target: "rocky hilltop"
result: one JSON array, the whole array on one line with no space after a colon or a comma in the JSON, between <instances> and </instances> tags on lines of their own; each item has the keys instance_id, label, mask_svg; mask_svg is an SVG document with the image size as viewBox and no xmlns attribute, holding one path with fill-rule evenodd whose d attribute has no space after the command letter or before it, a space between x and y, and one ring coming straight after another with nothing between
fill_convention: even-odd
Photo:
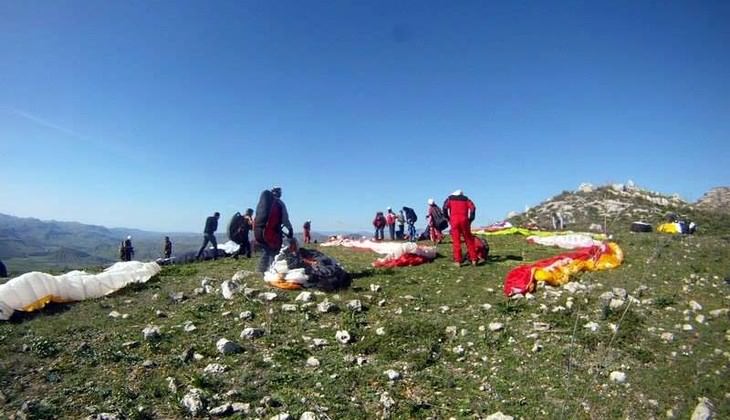
<instances>
[{"instance_id":1,"label":"rocky hilltop","mask_svg":"<svg viewBox=\"0 0 730 420\"><path fill-rule=\"evenodd\" d=\"M694 205L695 208L706 211L726 213L730 213L730 187L716 187L705 193Z\"/></svg>"},{"instance_id":2,"label":"rocky hilltop","mask_svg":"<svg viewBox=\"0 0 730 420\"><path fill-rule=\"evenodd\" d=\"M712 226L714 230L725 221L719 220L717 215L709 214L708 210L713 210L722 204L727 207L729 188L717 188L709 192L695 205L686 201L676 194L668 195L640 187L630 181L625 184L612 184L596 186L584 182L575 191L564 191L559 195L552 197L522 213L510 214L511 223L522 223L531 221L545 228L551 227L551 215L556 212L562 215L567 229L589 229L600 230L605 224L609 231L628 229L632 221L643 221L653 224L660 222L667 213L675 213L703 224Z\"/></svg>"}]
</instances>

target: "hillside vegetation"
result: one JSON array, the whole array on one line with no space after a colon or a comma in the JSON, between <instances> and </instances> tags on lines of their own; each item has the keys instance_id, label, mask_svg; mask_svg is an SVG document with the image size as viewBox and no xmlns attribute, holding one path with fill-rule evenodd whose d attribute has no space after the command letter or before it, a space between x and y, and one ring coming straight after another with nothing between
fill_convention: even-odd
<instances>
[{"instance_id":1,"label":"hillside vegetation","mask_svg":"<svg viewBox=\"0 0 730 420\"><path fill-rule=\"evenodd\" d=\"M441 257L423 266L384 270L370 269L374 254L341 248L321 248L341 261L355 279L350 289L328 294L314 292L312 302L298 301L299 291L268 290L259 276L242 273L247 288L229 300L223 299L218 287L240 270L252 270L256 261L230 259L163 268L162 273L148 282L93 301L53 305L35 314L16 314L12 321L0 324L0 413L35 418L81 418L105 413L123 418L178 418L194 416L188 407L199 401L196 417L227 416L268 418L285 413L296 418L308 411L304 418L483 418L498 411L519 418L603 419L608 418L689 418L701 396L710 400L718 418L730 418L730 319L727 312L730 305L730 235L669 236L618 232L616 239L626 253L625 264L614 270L585 274L562 288L540 287L533 296L507 300L501 290L505 274L519 263L559 254L557 249L527 244L521 236L492 238L492 259L483 266L455 268L450 262L450 244L439 245ZM215 346L222 337L239 344L241 351L223 355ZM160 337L143 339L143 328L159 326ZM317 306L328 300L339 310L322 314ZM348 331L349 343L337 342L337 331Z\"/></svg>"}]
</instances>

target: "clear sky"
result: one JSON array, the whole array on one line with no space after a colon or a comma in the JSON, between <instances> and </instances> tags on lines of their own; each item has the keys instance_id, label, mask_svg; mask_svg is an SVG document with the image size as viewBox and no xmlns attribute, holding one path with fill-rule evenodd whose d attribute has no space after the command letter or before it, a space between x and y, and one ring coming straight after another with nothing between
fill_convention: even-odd
<instances>
[{"instance_id":1,"label":"clear sky","mask_svg":"<svg viewBox=\"0 0 730 420\"><path fill-rule=\"evenodd\" d=\"M226 223L232 212L254 206L262 189L279 184L296 228L309 218L315 230L369 230L375 211L409 204L423 215L428 197L441 201L459 187L477 203L477 224L486 224L580 184L634 181L641 186L695 200L711 187L730 184L730 1L487 2L483 1L70 1L7 0L0 2L0 213L163 231L202 231L205 217L217 209Z\"/></svg>"}]
</instances>

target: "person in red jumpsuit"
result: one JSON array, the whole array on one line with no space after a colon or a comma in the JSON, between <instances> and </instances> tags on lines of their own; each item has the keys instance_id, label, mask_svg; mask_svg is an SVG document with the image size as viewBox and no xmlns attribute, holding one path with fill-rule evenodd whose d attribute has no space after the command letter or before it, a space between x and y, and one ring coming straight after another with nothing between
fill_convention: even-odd
<instances>
[{"instance_id":1,"label":"person in red jumpsuit","mask_svg":"<svg viewBox=\"0 0 730 420\"><path fill-rule=\"evenodd\" d=\"M453 256L455 265L460 266L462 260L461 241L462 237L466 244L469 259L472 265L477 265L478 258L474 239L471 230L471 222L474 221L476 208L473 202L459 190L457 190L445 200L443 207L444 214L448 216L451 230Z\"/></svg>"}]
</instances>

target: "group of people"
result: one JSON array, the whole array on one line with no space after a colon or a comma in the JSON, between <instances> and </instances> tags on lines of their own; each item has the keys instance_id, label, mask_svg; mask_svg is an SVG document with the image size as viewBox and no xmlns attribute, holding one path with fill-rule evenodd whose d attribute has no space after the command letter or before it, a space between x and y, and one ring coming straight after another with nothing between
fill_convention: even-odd
<instances>
[{"instance_id":1,"label":"group of people","mask_svg":"<svg viewBox=\"0 0 730 420\"><path fill-rule=\"evenodd\" d=\"M377 212L373 222L375 230L374 240L384 240L384 232L386 227L388 227L390 240L395 240L406 239L412 241L417 241L415 224L417 220L417 213L411 208L404 205L398 213L394 213L391 207L387 207L387 213L384 215L382 211ZM406 224L408 227L408 234L404 232ZM399 228L396 230L396 223Z\"/></svg>"},{"instance_id":2,"label":"group of people","mask_svg":"<svg viewBox=\"0 0 730 420\"><path fill-rule=\"evenodd\" d=\"M444 202L440 208L432 198L428 199L427 215L428 235L431 241L435 244L441 243L444 237L443 231L450 227L454 264L460 266L463 260L462 251L462 239L466 246L468 258L472 265L476 265L487 257L483 255L485 245L480 243L471 233L471 226L476 214L476 205L460 190L455 190ZM412 208L404 206L397 214L392 211L391 207L387 207L387 213L377 212L373 222L375 230L374 240L384 240L384 231L387 226L390 234L390 240L406 239L414 242L417 240L415 224L417 220L416 212ZM404 234L404 225L408 225L408 234ZM396 232L396 223L399 227Z\"/></svg>"},{"instance_id":3,"label":"group of people","mask_svg":"<svg viewBox=\"0 0 730 420\"><path fill-rule=\"evenodd\" d=\"M294 234L286 206L282 200L282 187L275 186L269 190L264 190L260 195L255 214L252 208L247 209L243 215L236 213L229 227L229 237L240 246L234 257L243 255L250 259L252 251L249 233L253 229L255 240L263 252L257 268L261 273L268 269L281 247L284 238L292 239ZM484 246L480 247L471 232L471 225L476 215L476 205L460 190L455 190L444 202L442 207L437 206L433 199L428 199L427 217L429 238L435 243L440 243L443 239L443 229L450 228L454 263L460 266L463 260L461 244L463 240L466 246L468 259L473 266L486 257L478 253ZM404 239L415 242L417 238L415 224L418 219L416 212L410 207L404 206L397 214L388 206L386 213L378 211L372 223L375 228L375 240L384 240L385 227L388 227L390 240ZM216 234L220 213L216 212L211 216L207 217L203 232L203 243L196 256L199 260L209 243L217 250ZM130 235L120 248L121 261L132 261L134 254ZM307 220L303 225L304 243L311 243L311 220ZM165 258L170 258L172 254L172 243L166 235L163 251ZM217 259L217 253L213 253L213 258ZM408 231L404 232L407 225Z\"/></svg>"},{"instance_id":4,"label":"group of people","mask_svg":"<svg viewBox=\"0 0 730 420\"><path fill-rule=\"evenodd\" d=\"M281 198L282 194L281 187L276 186L268 190L264 190L261 194L255 212L252 208L247 209L243 215L237 214L232 220L232 226L235 220L235 227L229 227L229 237L239 245L239 251L233 256L237 258L242 255L250 259L252 252L252 247L249 237L250 230L254 231L254 238L261 249L262 256L257 269L261 273L267 270L282 246L284 236L292 240L294 231L290 221L286 206ZM209 243L217 249L216 233L220 213L216 212L206 219L203 243L198 253L199 260ZM304 243L311 243L311 221L307 220L304 226ZM234 219L238 215L241 219ZM214 259L218 257L214 253ZM286 235L283 229L287 230Z\"/></svg>"}]
</instances>

